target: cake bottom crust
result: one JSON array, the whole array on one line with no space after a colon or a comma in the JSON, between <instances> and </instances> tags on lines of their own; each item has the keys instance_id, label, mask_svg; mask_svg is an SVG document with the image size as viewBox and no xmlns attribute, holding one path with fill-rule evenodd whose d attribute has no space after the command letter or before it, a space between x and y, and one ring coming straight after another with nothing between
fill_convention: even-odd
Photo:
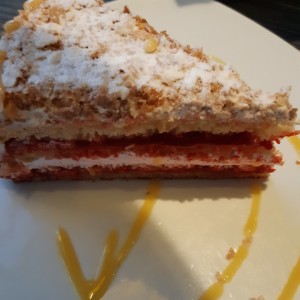
<instances>
[{"instance_id":1,"label":"cake bottom crust","mask_svg":"<svg viewBox=\"0 0 300 300\"><path fill-rule=\"evenodd\" d=\"M197 178L214 179L247 178L265 178L275 170L271 167L266 165L257 167L251 166L230 166L222 167L196 166L188 169L184 168L173 168L165 169L152 167L142 168L133 168L129 166L109 169L98 166L86 169L77 167L69 169L65 168L37 169L25 170L21 173L15 175L11 174L7 177L12 179L16 182L37 181L60 180L77 180L116 179L170 179Z\"/></svg>"}]
</instances>

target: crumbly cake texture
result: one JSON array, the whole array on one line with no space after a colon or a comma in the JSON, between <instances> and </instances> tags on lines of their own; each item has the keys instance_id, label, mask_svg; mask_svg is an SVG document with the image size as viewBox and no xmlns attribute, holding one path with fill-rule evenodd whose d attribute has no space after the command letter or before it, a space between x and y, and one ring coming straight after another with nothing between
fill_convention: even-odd
<instances>
[{"instance_id":1,"label":"crumbly cake texture","mask_svg":"<svg viewBox=\"0 0 300 300\"><path fill-rule=\"evenodd\" d=\"M25 2L24 9L13 21L5 25L5 32L0 41L0 177L21 181L56 179L129 178L222 178L265 177L274 170L274 165L283 163L281 154L274 148L274 142L285 136L295 134L294 125L297 111L288 102L289 89L273 94L252 90L230 66L208 56L202 50L184 46L170 38L166 32L158 32L139 16L133 16L126 6L123 11L112 10L100 0L32 0Z\"/></svg>"},{"instance_id":2,"label":"crumbly cake texture","mask_svg":"<svg viewBox=\"0 0 300 300\"><path fill-rule=\"evenodd\" d=\"M183 46L170 38L166 32L156 32L144 19L132 15L126 7L123 11L113 10L99 0L44 0L33 7L27 6L14 21L18 28L3 35L0 44L0 51L6 55L2 67L2 83L6 96L1 95L0 137L3 142L12 138L25 139L31 136L70 140L77 139L87 139L92 140L97 136L116 137L138 135L148 136L154 133L172 132L177 133L193 131L203 131L215 134L235 132L250 132L260 140L276 138L292 133L297 110L288 103L288 89L274 94L251 90L229 65L220 63L206 55L201 50Z\"/></svg>"}]
</instances>

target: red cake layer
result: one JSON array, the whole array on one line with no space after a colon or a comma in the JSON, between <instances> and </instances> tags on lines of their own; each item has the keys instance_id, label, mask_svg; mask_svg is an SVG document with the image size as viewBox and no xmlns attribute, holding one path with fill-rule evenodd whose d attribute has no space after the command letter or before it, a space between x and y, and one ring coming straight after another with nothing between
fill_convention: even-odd
<instances>
[{"instance_id":1,"label":"red cake layer","mask_svg":"<svg viewBox=\"0 0 300 300\"><path fill-rule=\"evenodd\" d=\"M162 178L170 178L174 179L179 178L200 178L215 179L238 178L252 178L267 177L267 175L275 170L269 166L261 166L257 167L249 166L245 166L242 168L238 166L228 167L218 167L198 166L191 168L171 168L162 170L157 168L143 168L121 167L112 169L97 167L87 169L79 168L66 169L64 168L53 168L46 170L26 170L22 173L19 173L17 177L12 179L16 182L20 182L36 180L79 180L102 179L125 179L134 178L138 179L155 178L159 179Z\"/></svg>"},{"instance_id":2,"label":"red cake layer","mask_svg":"<svg viewBox=\"0 0 300 300\"><path fill-rule=\"evenodd\" d=\"M64 141L44 139L40 140L33 137L27 140L20 141L12 139L5 143L5 151L2 157L1 173L4 178L12 178L17 181L37 179L57 179L61 178L82 179L91 177L100 178L165 177L163 178L202 177L218 178L229 177L264 177L274 170L274 164L282 164L281 155L275 151L271 141L258 141L248 133L243 133L227 135L217 135L192 132L179 135L167 134L159 134L149 137L113 138L100 137L95 141L84 141L80 140ZM114 165L101 165L101 159L108 158L112 161L123 154L128 155L131 161L136 158L140 161L134 165L130 162L122 161L121 166L119 163ZM42 158L46 164L38 167L30 167L31 162ZM95 165L86 166L81 160L83 158L95 161ZM69 160L73 161L70 166L60 167ZM171 159L175 163L180 159L180 165L168 164ZM144 158L149 159L147 164L140 163ZM154 163L156 158L164 163ZM182 165L182 160L186 160L186 165ZM53 159L58 164L53 166Z\"/></svg>"}]
</instances>

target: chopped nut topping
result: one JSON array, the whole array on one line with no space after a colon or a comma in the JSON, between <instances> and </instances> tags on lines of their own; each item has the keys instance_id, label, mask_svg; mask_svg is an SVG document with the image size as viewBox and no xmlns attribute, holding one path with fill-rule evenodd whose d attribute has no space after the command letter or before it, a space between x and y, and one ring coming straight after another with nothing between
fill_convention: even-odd
<instances>
[{"instance_id":1,"label":"chopped nut topping","mask_svg":"<svg viewBox=\"0 0 300 300\"><path fill-rule=\"evenodd\" d=\"M286 105L286 101L284 97L282 96L278 96L276 100L276 103L280 106L285 106Z\"/></svg>"},{"instance_id":2,"label":"chopped nut topping","mask_svg":"<svg viewBox=\"0 0 300 300\"><path fill-rule=\"evenodd\" d=\"M23 9L33 10L39 7L45 0L29 0L25 2L23 6L25 8Z\"/></svg>"},{"instance_id":3,"label":"chopped nut topping","mask_svg":"<svg viewBox=\"0 0 300 300\"><path fill-rule=\"evenodd\" d=\"M10 120L14 120L17 116L17 108L16 106L13 102L9 102L4 108L4 114L6 118Z\"/></svg>"},{"instance_id":4,"label":"chopped nut topping","mask_svg":"<svg viewBox=\"0 0 300 300\"><path fill-rule=\"evenodd\" d=\"M146 53L153 53L157 50L158 44L156 40L157 39L152 38L147 39L144 45L144 49Z\"/></svg>"},{"instance_id":5,"label":"chopped nut topping","mask_svg":"<svg viewBox=\"0 0 300 300\"><path fill-rule=\"evenodd\" d=\"M16 30L20 28L21 24L18 20L13 20L6 22L3 27L6 33L10 34L11 33Z\"/></svg>"},{"instance_id":6,"label":"chopped nut topping","mask_svg":"<svg viewBox=\"0 0 300 300\"><path fill-rule=\"evenodd\" d=\"M233 248L230 248L227 254L226 255L226 259L229 260L233 258L235 256L236 252Z\"/></svg>"},{"instance_id":7,"label":"chopped nut topping","mask_svg":"<svg viewBox=\"0 0 300 300\"><path fill-rule=\"evenodd\" d=\"M0 64L2 64L5 60L7 55L5 51L1 50L0 51Z\"/></svg>"}]
</instances>

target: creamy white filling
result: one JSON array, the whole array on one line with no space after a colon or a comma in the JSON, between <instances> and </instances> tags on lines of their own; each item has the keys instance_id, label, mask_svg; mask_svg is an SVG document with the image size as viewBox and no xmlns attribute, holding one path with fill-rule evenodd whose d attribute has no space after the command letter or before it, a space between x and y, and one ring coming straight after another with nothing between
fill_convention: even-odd
<instances>
[{"instance_id":1,"label":"creamy white filling","mask_svg":"<svg viewBox=\"0 0 300 300\"><path fill-rule=\"evenodd\" d=\"M220 166L243 165L247 165L258 166L267 163L260 162L245 158L222 160L224 161L204 161L200 159L192 159L188 160L185 156L159 157L145 156L139 156L130 152L122 153L116 156L111 156L103 158L87 158L83 157L77 160L71 158L53 159L49 159L42 157L32 161L22 163L29 169L37 169L61 167L69 169L77 167L84 168L90 168L95 166L110 167L110 168L126 166L140 167L155 166L177 167L208 166Z\"/></svg>"}]
</instances>

